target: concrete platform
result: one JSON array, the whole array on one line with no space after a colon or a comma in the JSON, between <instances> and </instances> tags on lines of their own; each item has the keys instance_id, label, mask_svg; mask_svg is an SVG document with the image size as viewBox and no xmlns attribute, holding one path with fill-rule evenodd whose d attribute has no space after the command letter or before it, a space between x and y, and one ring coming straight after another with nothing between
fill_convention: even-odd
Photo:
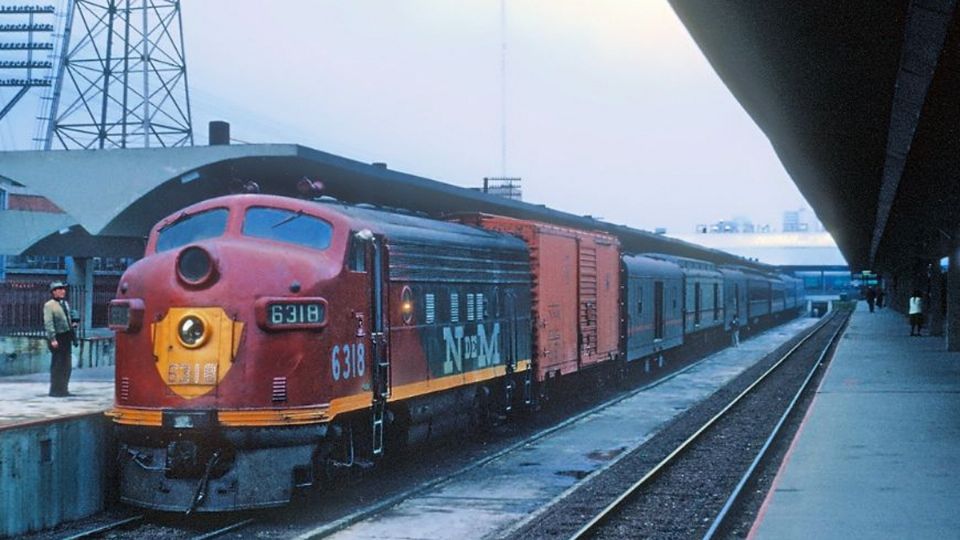
<instances>
[{"instance_id":1,"label":"concrete platform","mask_svg":"<svg viewBox=\"0 0 960 540\"><path fill-rule=\"evenodd\" d=\"M946 353L942 337L910 337L906 316L888 309L869 313L864 302L860 302L820 388L749 537L759 539L960 538L960 353Z\"/></svg>"},{"instance_id":2,"label":"concrete platform","mask_svg":"<svg viewBox=\"0 0 960 540\"><path fill-rule=\"evenodd\" d=\"M114 366L106 366L91 368L73 369L68 390L74 395L57 399L49 396L49 373L0 377L0 430L10 426L29 422L107 410L113 405L114 395Z\"/></svg>"}]
</instances>

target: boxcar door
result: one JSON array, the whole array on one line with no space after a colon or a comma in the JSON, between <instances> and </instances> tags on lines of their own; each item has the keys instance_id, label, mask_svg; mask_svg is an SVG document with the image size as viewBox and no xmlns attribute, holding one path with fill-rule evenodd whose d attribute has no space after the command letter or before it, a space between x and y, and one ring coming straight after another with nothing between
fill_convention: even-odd
<instances>
[{"instance_id":1,"label":"boxcar door","mask_svg":"<svg viewBox=\"0 0 960 540\"><path fill-rule=\"evenodd\" d=\"M586 245L578 239L577 244L579 248L578 258L579 298L579 346L579 362L581 368L589 363L593 363L597 361L596 355L598 350L598 322L597 318L598 308L598 279L596 246Z\"/></svg>"}]
</instances>

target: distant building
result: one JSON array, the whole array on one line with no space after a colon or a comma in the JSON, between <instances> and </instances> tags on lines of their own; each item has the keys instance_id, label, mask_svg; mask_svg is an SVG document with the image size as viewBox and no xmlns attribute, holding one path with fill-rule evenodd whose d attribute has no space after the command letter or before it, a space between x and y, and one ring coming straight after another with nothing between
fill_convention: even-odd
<instances>
[{"instance_id":1,"label":"distant building","mask_svg":"<svg viewBox=\"0 0 960 540\"><path fill-rule=\"evenodd\" d=\"M729 234L772 233L775 229L769 224L756 225L748 217L738 216L728 220L723 220L710 224L696 224L695 229L696 234ZM786 233L825 232L824 228L812 212L805 208L783 212L781 232Z\"/></svg>"},{"instance_id":2,"label":"distant building","mask_svg":"<svg viewBox=\"0 0 960 540\"><path fill-rule=\"evenodd\" d=\"M711 226L711 233L722 233L727 234L740 232L738 223L731 221L721 221L716 223Z\"/></svg>"},{"instance_id":3,"label":"distant building","mask_svg":"<svg viewBox=\"0 0 960 540\"><path fill-rule=\"evenodd\" d=\"M824 231L822 224L818 221L814 215L808 215L808 210L804 207L794 211L785 211L783 214L782 232L786 233L793 232L820 232Z\"/></svg>"},{"instance_id":4,"label":"distant building","mask_svg":"<svg viewBox=\"0 0 960 540\"><path fill-rule=\"evenodd\" d=\"M752 221L745 217L739 216L729 220L722 220L711 225L699 224L694 228L698 234L732 234L761 232L763 228L755 226ZM769 226L765 226L765 232L769 232Z\"/></svg>"}]
</instances>

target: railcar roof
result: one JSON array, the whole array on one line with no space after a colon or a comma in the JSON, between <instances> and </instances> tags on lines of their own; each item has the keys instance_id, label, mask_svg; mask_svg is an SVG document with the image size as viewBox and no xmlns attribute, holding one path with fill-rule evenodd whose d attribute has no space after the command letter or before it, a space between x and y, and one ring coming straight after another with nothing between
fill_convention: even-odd
<instances>
[{"instance_id":1,"label":"railcar roof","mask_svg":"<svg viewBox=\"0 0 960 540\"><path fill-rule=\"evenodd\" d=\"M642 255L671 262L681 267L685 275L707 277L716 277L721 275L716 264L710 262L697 259L657 253L646 253Z\"/></svg>"},{"instance_id":2,"label":"railcar roof","mask_svg":"<svg viewBox=\"0 0 960 540\"><path fill-rule=\"evenodd\" d=\"M715 270L717 265L708 261L693 258L659 253L644 253L640 255L672 262L684 268L692 269Z\"/></svg>"},{"instance_id":3,"label":"railcar roof","mask_svg":"<svg viewBox=\"0 0 960 540\"><path fill-rule=\"evenodd\" d=\"M641 255L629 255L623 257L623 262L627 266L629 274L656 277L666 277L679 279L683 274L682 268L676 263Z\"/></svg>"}]
</instances>

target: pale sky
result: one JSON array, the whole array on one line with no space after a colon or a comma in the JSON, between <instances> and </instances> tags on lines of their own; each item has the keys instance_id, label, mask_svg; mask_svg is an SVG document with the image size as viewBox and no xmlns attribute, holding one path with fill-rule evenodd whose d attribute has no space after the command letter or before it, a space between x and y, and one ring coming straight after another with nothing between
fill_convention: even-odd
<instances>
[{"instance_id":1,"label":"pale sky","mask_svg":"<svg viewBox=\"0 0 960 540\"><path fill-rule=\"evenodd\" d=\"M665 0L507 0L506 131L506 175L523 177L524 201L644 229L666 226L671 233L690 233L696 224L743 216L780 228L782 212L807 206L763 135L717 77ZM182 0L182 10L195 141L206 144L208 120L229 120L233 138L243 141L296 143L364 162L386 161L392 169L467 187L481 186L483 176L501 176L501 3L496 0L282 0ZM39 99L26 100L0 124L0 149L31 149ZM10 89L0 89L0 99L5 105Z\"/></svg>"}]
</instances>

